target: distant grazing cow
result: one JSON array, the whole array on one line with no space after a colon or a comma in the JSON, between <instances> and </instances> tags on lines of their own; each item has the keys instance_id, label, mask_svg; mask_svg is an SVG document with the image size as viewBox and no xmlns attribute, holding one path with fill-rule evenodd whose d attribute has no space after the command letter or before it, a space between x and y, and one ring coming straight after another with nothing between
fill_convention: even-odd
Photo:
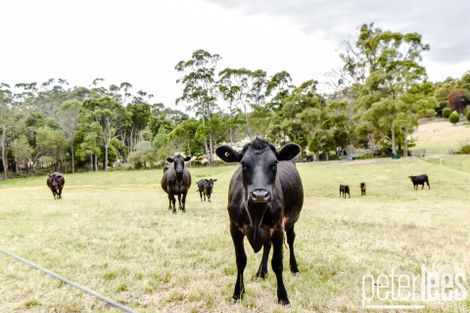
<instances>
[{"instance_id":1,"label":"distant grazing cow","mask_svg":"<svg viewBox=\"0 0 470 313\"><path fill-rule=\"evenodd\" d=\"M216 179L203 179L197 182L199 194L200 194L201 201L202 203L204 197L204 201L206 201L206 196L209 202L211 202L211 196L215 180L216 181L218 180Z\"/></svg>"},{"instance_id":2,"label":"distant grazing cow","mask_svg":"<svg viewBox=\"0 0 470 313\"><path fill-rule=\"evenodd\" d=\"M346 195L349 195L349 199L351 197L350 194L350 189L349 185L344 185L340 184L339 189L339 193L341 198L342 197L346 198Z\"/></svg>"},{"instance_id":3,"label":"distant grazing cow","mask_svg":"<svg viewBox=\"0 0 470 313\"><path fill-rule=\"evenodd\" d=\"M424 187L425 182L427 184L429 189L430 189L430 186L427 174L420 174L422 175L414 176L409 176L413 184L415 190L419 189L418 188L418 185L422 185L422 190Z\"/></svg>"},{"instance_id":4,"label":"distant grazing cow","mask_svg":"<svg viewBox=\"0 0 470 313\"><path fill-rule=\"evenodd\" d=\"M58 172L54 172L50 174L49 175L47 179L47 186L49 187L53 194L54 199L62 199L61 195L65 182L64 175Z\"/></svg>"},{"instance_id":5,"label":"distant grazing cow","mask_svg":"<svg viewBox=\"0 0 470 313\"><path fill-rule=\"evenodd\" d=\"M362 182L360 184L361 196L365 196L366 194L366 183Z\"/></svg>"},{"instance_id":6,"label":"distant grazing cow","mask_svg":"<svg viewBox=\"0 0 470 313\"><path fill-rule=\"evenodd\" d=\"M185 212L185 208L186 196L191 184L191 176L188 170L184 166L184 161L189 161L192 157L184 157L180 154L176 154L174 158L168 157L167 160L169 163L173 163L173 166L169 165L165 166L163 176L161 180L161 185L164 191L168 194L169 204L169 210L173 209L173 213L176 213L176 205L175 194L178 199L179 209Z\"/></svg>"},{"instance_id":7,"label":"distant grazing cow","mask_svg":"<svg viewBox=\"0 0 470 313\"><path fill-rule=\"evenodd\" d=\"M235 171L230 182L228 198L228 211L230 219L230 231L235 249L237 269L237 277L232 300L237 303L244 293L243 274L247 261L243 240L245 235L256 254L264 246L262 260L256 277L264 278L267 273L267 263L271 245L273 246L273 255L271 264L277 280L277 294L278 302L282 304L289 304L289 299L282 279L283 265L282 261L284 232L286 232L290 253L290 268L293 273L299 272L294 252L294 241L295 237L294 226L299 217L304 198L302 182L294 162L290 161L299 153L300 149L297 144L288 144L279 151L271 144L264 140L258 138L245 145L242 151L238 152L227 146L217 147L216 154L226 162L238 162L242 165Z\"/></svg>"}]
</instances>

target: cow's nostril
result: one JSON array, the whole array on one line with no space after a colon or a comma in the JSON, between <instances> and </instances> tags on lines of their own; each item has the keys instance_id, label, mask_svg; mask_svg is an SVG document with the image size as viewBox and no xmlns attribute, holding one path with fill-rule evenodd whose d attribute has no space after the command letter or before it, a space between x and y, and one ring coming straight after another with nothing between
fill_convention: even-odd
<instances>
[{"instance_id":1,"label":"cow's nostril","mask_svg":"<svg viewBox=\"0 0 470 313\"><path fill-rule=\"evenodd\" d=\"M254 202L259 203L266 203L269 199L269 192L266 190L260 189L256 189L251 192L251 197Z\"/></svg>"}]
</instances>

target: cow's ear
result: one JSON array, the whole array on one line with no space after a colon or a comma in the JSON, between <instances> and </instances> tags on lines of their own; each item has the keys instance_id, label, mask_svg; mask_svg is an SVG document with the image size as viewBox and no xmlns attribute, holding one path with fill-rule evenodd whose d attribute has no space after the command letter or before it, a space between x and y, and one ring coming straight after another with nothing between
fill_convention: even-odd
<instances>
[{"instance_id":1,"label":"cow's ear","mask_svg":"<svg viewBox=\"0 0 470 313\"><path fill-rule=\"evenodd\" d=\"M169 157L166 159L169 163L171 163L175 160L173 158Z\"/></svg>"},{"instance_id":2,"label":"cow's ear","mask_svg":"<svg viewBox=\"0 0 470 313\"><path fill-rule=\"evenodd\" d=\"M188 156L184 158L184 162L185 160L186 162L191 160L191 156Z\"/></svg>"},{"instance_id":3,"label":"cow's ear","mask_svg":"<svg viewBox=\"0 0 470 313\"><path fill-rule=\"evenodd\" d=\"M285 161L293 159L294 157L298 155L300 151L300 147L296 144L286 144L277 154L277 159L280 161Z\"/></svg>"},{"instance_id":4,"label":"cow's ear","mask_svg":"<svg viewBox=\"0 0 470 313\"><path fill-rule=\"evenodd\" d=\"M241 159L241 154L230 147L228 146L221 146L216 149L216 155L224 161L227 162L239 162Z\"/></svg>"},{"instance_id":5,"label":"cow's ear","mask_svg":"<svg viewBox=\"0 0 470 313\"><path fill-rule=\"evenodd\" d=\"M52 177L52 173L51 174L50 172L49 177Z\"/></svg>"},{"instance_id":6,"label":"cow's ear","mask_svg":"<svg viewBox=\"0 0 470 313\"><path fill-rule=\"evenodd\" d=\"M213 179L214 182L218 180L217 179Z\"/></svg>"}]
</instances>

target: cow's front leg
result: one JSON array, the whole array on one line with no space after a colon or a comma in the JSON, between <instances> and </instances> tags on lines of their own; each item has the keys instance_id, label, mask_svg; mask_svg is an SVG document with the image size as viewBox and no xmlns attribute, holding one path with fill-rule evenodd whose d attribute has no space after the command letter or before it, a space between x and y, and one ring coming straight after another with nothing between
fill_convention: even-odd
<instances>
[{"instance_id":1,"label":"cow's front leg","mask_svg":"<svg viewBox=\"0 0 470 313\"><path fill-rule=\"evenodd\" d=\"M184 192L182 195L182 201L181 199L182 203L182 211L185 212L185 205L187 193L188 192Z\"/></svg>"},{"instance_id":2,"label":"cow's front leg","mask_svg":"<svg viewBox=\"0 0 470 313\"><path fill-rule=\"evenodd\" d=\"M168 194L169 202L169 210L173 210L174 215L176 212L176 206L175 208L176 201L174 195L171 193Z\"/></svg>"},{"instance_id":3,"label":"cow's front leg","mask_svg":"<svg viewBox=\"0 0 470 313\"><path fill-rule=\"evenodd\" d=\"M243 244L244 237L243 233L239 231L235 225L231 224L230 231L231 235L234 245L236 258L237 270L237 278L232 299L232 303L236 303L242 298L245 291L244 286L243 277L243 273L246 266L247 261L247 257L244 248L244 242Z\"/></svg>"},{"instance_id":4,"label":"cow's front leg","mask_svg":"<svg viewBox=\"0 0 470 313\"><path fill-rule=\"evenodd\" d=\"M63 198L61 196L62 190L60 187L58 190L58 198L61 199Z\"/></svg>"},{"instance_id":5,"label":"cow's front leg","mask_svg":"<svg viewBox=\"0 0 470 313\"><path fill-rule=\"evenodd\" d=\"M55 201L56 198L56 194L55 190L51 189L53 190L51 190Z\"/></svg>"},{"instance_id":6,"label":"cow's front leg","mask_svg":"<svg viewBox=\"0 0 470 313\"><path fill-rule=\"evenodd\" d=\"M268 273L268 270L267 263L271 247L271 243L272 242L268 241L264 244L263 251L262 259L258 270L258 271L256 275L259 279L260 278L264 279L266 274Z\"/></svg>"},{"instance_id":7,"label":"cow's front leg","mask_svg":"<svg viewBox=\"0 0 470 313\"><path fill-rule=\"evenodd\" d=\"M274 233L272 239L273 248L272 267L277 279L277 291L278 303L281 304L286 305L290 303L288 297L283 281L282 270L283 272L283 241L284 235L282 230L278 229Z\"/></svg>"},{"instance_id":8,"label":"cow's front leg","mask_svg":"<svg viewBox=\"0 0 470 313\"><path fill-rule=\"evenodd\" d=\"M177 197L178 199L179 209L182 210L181 198L181 194L178 194Z\"/></svg>"}]
</instances>

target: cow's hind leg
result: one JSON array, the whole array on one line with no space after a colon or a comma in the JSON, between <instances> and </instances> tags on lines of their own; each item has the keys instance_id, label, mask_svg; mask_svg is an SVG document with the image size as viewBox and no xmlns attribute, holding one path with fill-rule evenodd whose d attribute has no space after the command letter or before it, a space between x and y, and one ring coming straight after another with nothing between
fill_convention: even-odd
<instances>
[{"instance_id":1,"label":"cow's hind leg","mask_svg":"<svg viewBox=\"0 0 470 313\"><path fill-rule=\"evenodd\" d=\"M284 235L283 231L278 229L274 233L272 238L273 250L273 255L271 264L277 280L277 291L278 303L281 304L286 305L290 303L288 297L283 281L282 273L283 269L283 241Z\"/></svg>"},{"instance_id":2,"label":"cow's hind leg","mask_svg":"<svg viewBox=\"0 0 470 313\"><path fill-rule=\"evenodd\" d=\"M231 224L230 231L231 235L234 245L236 258L237 270L237 278L232 299L233 303L236 303L242 298L245 291L244 286L243 277L243 273L246 266L247 261L247 257L245 252L243 243L244 235L239 231L235 225Z\"/></svg>"},{"instance_id":3,"label":"cow's hind leg","mask_svg":"<svg viewBox=\"0 0 470 313\"><path fill-rule=\"evenodd\" d=\"M271 245L272 245L270 241L269 241L265 243L263 249L263 253L262 258L256 277L264 279L266 274L268 273L267 261L268 261L269 254L271 249Z\"/></svg>"},{"instance_id":4,"label":"cow's hind leg","mask_svg":"<svg viewBox=\"0 0 470 313\"><path fill-rule=\"evenodd\" d=\"M201 202L203 202L203 193L200 191L199 191Z\"/></svg>"},{"instance_id":5,"label":"cow's hind leg","mask_svg":"<svg viewBox=\"0 0 470 313\"><path fill-rule=\"evenodd\" d=\"M294 225L293 227L286 231L288 246L289 244L290 262L290 269L292 273L299 273L299 271L294 251L294 243L296 235L294 229Z\"/></svg>"},{"instance_id":6,"label":"cow's hind leg","mask_svg":"<svg viewBox=\"0 0 470 313\"><path fill-rule=\"evenodd\" d=\"M428 185L428 189L430 189L430 185L428 181L426 181L427 185ZM424 185L423 186L424 188Z\"/></svg>"}]
</instances>

